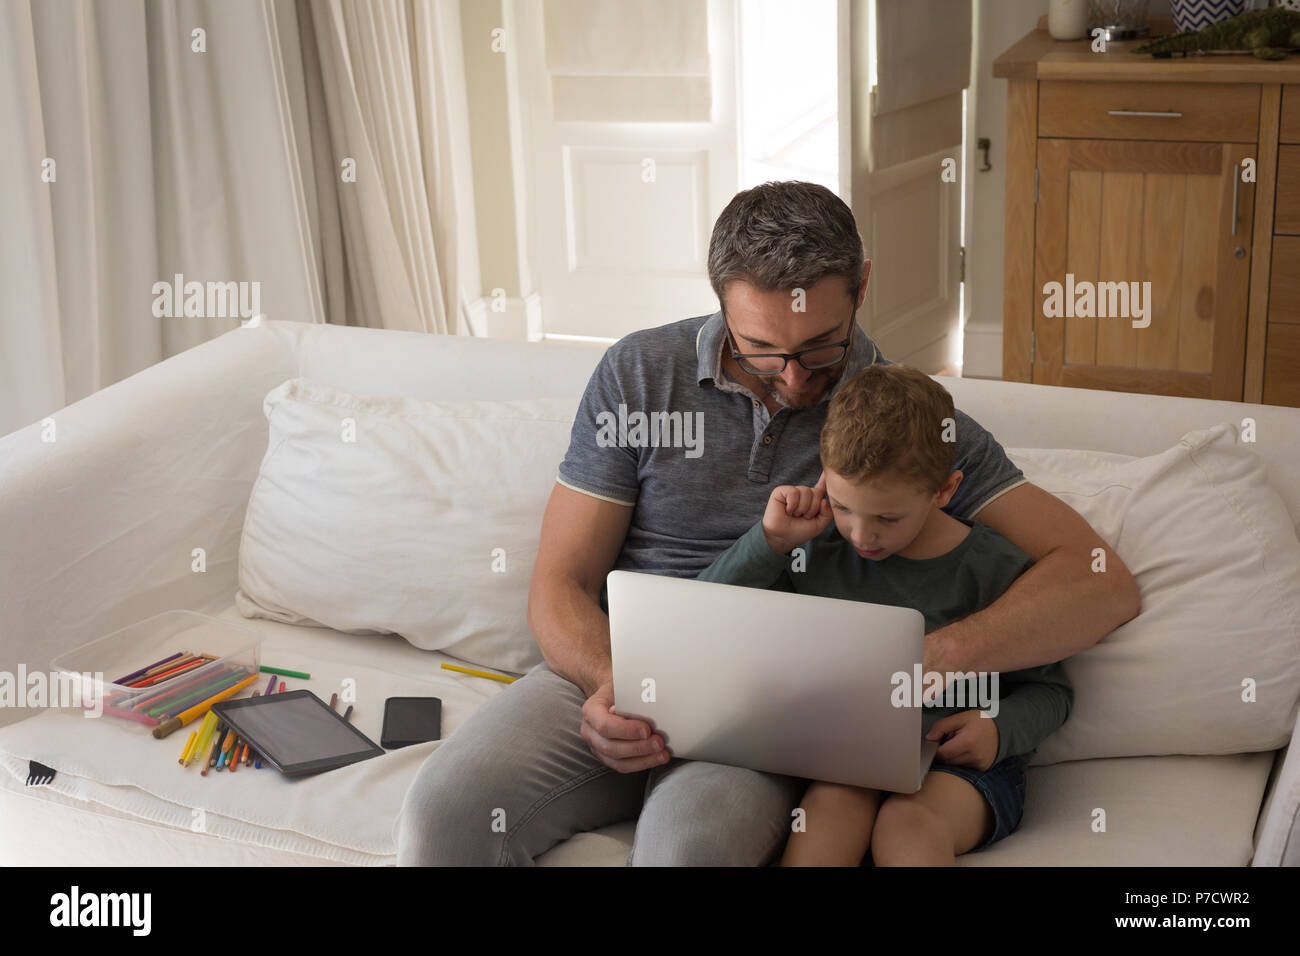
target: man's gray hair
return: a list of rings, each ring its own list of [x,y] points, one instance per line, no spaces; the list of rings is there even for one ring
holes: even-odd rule
[[[736,194],[718,217],[711,238],[708,262],[709,279],[721,305],[726,284],[734,280],[744,280],[763,292],[807,288],[830,274],[845,277],[849,296],[856,302],[865,260],[864,248],[850,208],[825,186],[801,181],[767,182]]]

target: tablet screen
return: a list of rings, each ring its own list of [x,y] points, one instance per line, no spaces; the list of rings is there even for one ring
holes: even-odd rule
[[[297,691],[217,705],[213,708],[261,753],[287,773],[298,768],[323,770],[384,752],[309,691]],[[300,765],[324,762],[323,766],[306,768]]]

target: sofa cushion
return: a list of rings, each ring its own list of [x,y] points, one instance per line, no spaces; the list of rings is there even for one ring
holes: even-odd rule
[[[273,861],[281,853],[352,865],[386,865],[396,863],[396,823],[406,792],[422,764],[480,705],[509,689],[507,684],[440,668],[452,659],[441,653],[421,650],[393,635],[352,635],[326,629],[259,621],[252,625],[263,635],[262,661],[307,670],[311,679],[285,678],[289,690],[309,690],[326,702],[334,691],[355,693],[353,725],[373,741],[380,741],[385,700],[391,696],[436,696],[442,701],[442,740],[411,745],[317,775],[289,779],[273,769],[201,774],[195,765],[182,772],[176,762],[190,727],[157,741],[140,725],[107,717],[86,719],[76,710],[46,710],[0,730],[0,774],[20,785],[33,758],[57,771],[51,785],[31,789],[32,795],[68,798],[87,808],[109,808],[117,815],[164,828],[201,828],[206,836],[268,850]],[[211,612],[218,618],[239,620],[232,606]],[[72,844],[86,845],[86,833],[76,832]]]
[[[958,857],[957,866],[1247,866],[1253,857],[1253,835],[1274,754],[1261,753],[1214,756],[1133,757],[1072,762],[1028,769],[1025,803],[1021,826],[1008,837],[983,850]]]
[[[567,444],[578,397],[507,401],[424,402],[406,398],[358,396],[326,384],[292,378],[269,392],[263,406],[271,427],[268,448],[247,507],[240,547],[237,607],[244,616],[328,628],[349,633],[396,633],[417,646],[493,668],[522,673],[543,659],[525,621],[529,581],[539,542],[541,517]]]
[[[1142,613],[1063,665],[1074,687],[1074,704],[1067,723],[1039,746],[1033,764],[1104,757],[1171,754],[1225,754],[1276,749],[1286,744],[1295,726],[1300,688],[1300,545],[1281,499],[1267,483],[1264,467],[1229,423],[1190,432],[1165,452],[1142,458],[1089,451],[1006,449],[1031,482],[1073,506],[1122,558],[1139,583]]]

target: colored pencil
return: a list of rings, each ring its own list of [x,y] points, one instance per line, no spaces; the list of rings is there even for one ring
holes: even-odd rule
[[[128,686],[136,688],[150,687],[174,678],[180,674],[196,668],[204,666],[207,662],[200,658],[195,658],[175,668],[133,683]]]
[[[204,663],[205,659],[197,655],[186,653],[182,657],[150,670],[134,679],[131,683],[136,683],[155,678],[184,665],[195,662]]]
[[[517,680],[517,678],[500,675],[449,664],[444,662],[440,665],[443,669],[447,669],[485,678],[493,679],[501,682],[512,683]]]
[[[246,764],[250,763],[250,758],[251,754],[255,754],[255,751],[247,750],[246,751],[244,763]],[[255,690],[252,696],[257,697],[261,693]]]
[[[263,666],[259,668],[262,673],[293,677],[306,680],[310,680],[310,674],[305,672],[301,672],[284,669]]]
[[[208,674],[185,676],[177,683],[162,687],[136,689],[122,694],[119,701],[120,706],[137,709],[151,703],[173,696],[187,687],[194,686],[213,679],[222,674],[233,672],[235,668],[227,665],[216,669]]]
[[[172,716],[186,709],[196,702],[201,701],[241,680],[242,672],[236,671],[186,691],[182,695],[166,701],[150,705],[145,708],[150,716]]]
[[[220,753],[218,757],[218,761],[216,769],[219,771],[225,769],[228,760],[228,756],[238,738],[238,734],[232,730],[224,742]]]
[[[104,713],[118,717],[132,720],[152,726],[155,726],[161,722],[159,719],[136,713],[132,711],[122,709],[105,704],[103,710]]]
[[[192,762],[208,752],[209,745],[216,732],[217,726],[219,721],[214,712],[210,710],[205,716],[198,732],[199,738],[195,748],[192,752],[189,759],[185,761],[186,768]]]
[[[161,739],[207,712],[213,704],[229,698],[258,679],[256,675],[250,675],[242,681],[229,687],[208,699],[198,703],[154,728],[152,733],[156,738]]]
[[[246,672],[236,667],[226,666],[208,674],[188,677],[178,684],[162,688],[145,689],[139,693],[131,694],[124,699],[117,702],[118,706],[129,707],[135,711],[179,697],[185,690],[207,684],[229,674]]]
[[[206,776],[208,770],[215,765],[219,749],[229,729],[224,723],[220,723],[217,737],[213,742],[211,751],[206,762],[201,770],[201,775]]]
[[[203,744],[203,739],[212,727],[212,723],[216,716],[209,711],[199,723],[196,729],[198,736],[197,744]]]
[[[186,662],[195,659],[195,655],[190,652],[182,652],[180,656],[165,663],[156,665],[134,679],[138,680],[146,678],[166,670],[169,670]]]
[[[191,731],[181,755],[178,760],[178,764],[184,765],[189,756],[196,746],[198,739],[198,729]]]
[[[145,673],[149,670],[183,655],[186,652],[182,651],[171,655],[146,667],[142,668],[112,682],[115,684],[123,684]]]

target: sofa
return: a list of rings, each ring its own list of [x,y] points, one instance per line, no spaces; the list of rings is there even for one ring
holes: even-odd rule
[[[509,685],[443,669],[441,663],[504,667],[473,652],[485,640],[524,661],[541,660],[517,606],[536,540],[512,551],[515,577],[503,593],[505,631],[456,644],[421,643],[353,619],[342,630],[286,608],[260,616],[239,565],[261,470],[268,464],[268,394],[293,379],[363,396],[399,396],[416,403],[559,401],[573,410],[602,351],[597,346],[474,339],[271,321],[236,330],[170,358],[0,440],[0,673],[49,671],[52,659],[114,630],[171,609],[189,609],[255,629],[262,637],[262,660],[310,670],[318,696],[350,678],[367,689],[353,716],[358,729],[379,740],[384,695],[430,695],[442,698],[444,740],[477,707]],[[958,865],[1295,865],[1300,862],[1300,755],[1290,751],[1300,697],[1300,611],[1284,580],[1259,593],[1266,575],[1290,575],[1300,543],[1300,409],[944,377],[957,405],[991,431],[1028,475],[1084,512],[1097,507],[1095,528],[1111,541],[1177,510],[1174,470],[1218,496],[1230,478],[1257,482],[1246,497],[1221,494],[1226,514],[1239,516],[1258,554],[1244,558],[1240,602],[1246,616],[1264,608],[1268,618],[1242,627],[1235,647],[1220,633],[1113,634],[1078,659],[1075,712],[1030,766],[1025,816],[1019,830],[988,850],[959,857]],[[170,763],[181,736],[162,743],[112,720],[87,721],[77,710],[0,705],[0,864],[391,865],[397,856],[393,827],[406,787],[437,742],[417,745],[301,782],[263,771],[203,781]],[[630,849],[635,820],[573,836],[540,856],[538,865],[623,865]],[[1149,558],[1116,545],[1143,587],[1143,616],[1169,611],[1158,590],[1172,563],[1167,552]],[[1104,682],[1139,678],[1152,692],[1135,713],[1105,699]],[[1240,684],[1249,684],[1264,706],[1208,715]],[[1182,653],[1166,653],[1175,638],[1208,682],[1183,695]],[[448,609],[470,592],[434,576],[427,586]],[[564,449],[552,415],[539,460],[557,462]],[[1153,546],[1201,523],[1179,517],[1177,527],[1146,534]],[[31,760],[55,770],[48,785],[27,786]],[[1218,474],[1213,460],[1241,464],[1242,476]],[[1159,672],[1148,672],[1150,647],[1164,648]],[[534,467],[532,496],[554,475]],[[538,525],[545,496],[526,499]],[[1177,594],[1217,593],[1183,581]],[[1264,439],[1241,444],[1243,422]]]

